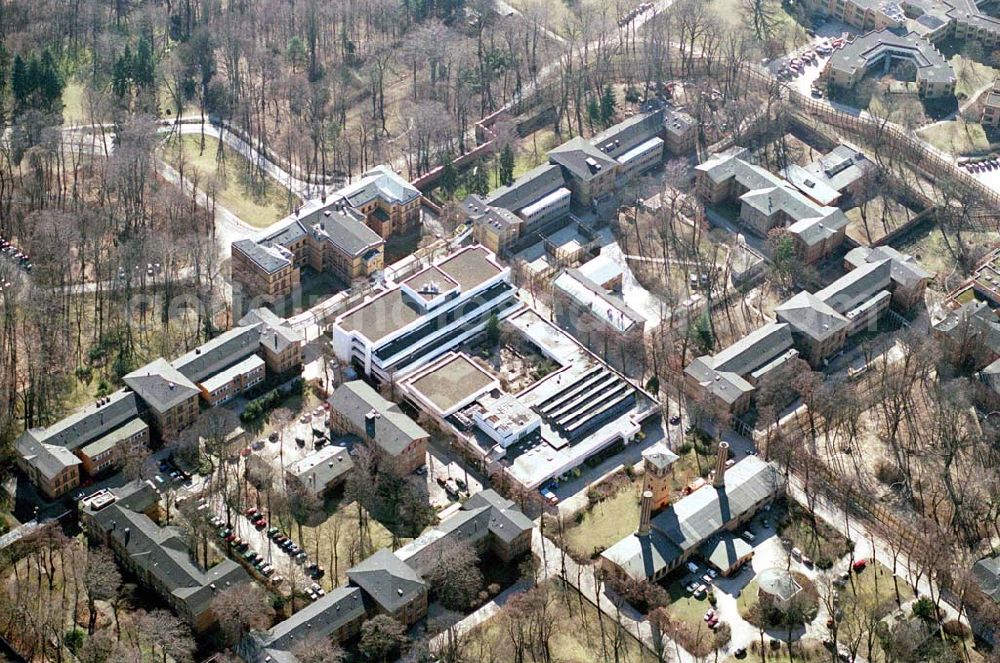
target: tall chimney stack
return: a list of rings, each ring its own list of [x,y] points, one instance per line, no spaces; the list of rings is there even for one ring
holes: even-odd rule
[[[714,488],[723,488],[725,484],[724,478],[725,478],[726,463],[728,459],[729,444],[725,441],[721,441],[718,446],[718,450],[717,459],[713,481]]]
[[[640,520],[639,527],[637,531],[637,536],[648,536],[650,532],[651,508],[652,504],[653,494],[651,490],[645,490],[642,494],[640,509]]]

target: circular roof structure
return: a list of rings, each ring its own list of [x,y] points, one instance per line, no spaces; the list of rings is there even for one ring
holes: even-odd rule
[[[775,597],[783,602],[787,602],[799,592],[802,588],[789,571],[779,568],[769,568],[761,572],[758,577],[758,586],[760,591],[768,595]]]

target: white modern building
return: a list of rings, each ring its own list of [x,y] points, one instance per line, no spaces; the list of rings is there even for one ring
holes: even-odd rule
[[[494,254],[483,246],[476,245],[458,250],[433,265],[402,281],[340,315],[332,325],[333,349],[339,359],[378,381],[385,381],[398,371],[414,369],[449,351],[484,330],[491,314],[503,319],[521,307],[512,284],[510,269],[498,263]]]

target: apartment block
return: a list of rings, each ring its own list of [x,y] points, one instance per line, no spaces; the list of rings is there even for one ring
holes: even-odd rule
[[[138,578],[141,583],[155,592],[182,618],[200,633],[208,629],[217,621],[212,606],[213,598],[228,588],[249,582],[250,578],[241,565],[227,557],[206,570],[200,566],[188,546],[186,534],[179,528],[172,526],[162,527],[154,520],[158,507],[158,494],[150,482],[136,481],[119,488],[101,490],[79,502],[80,525],[91,539],[108,546],[122,565]]]

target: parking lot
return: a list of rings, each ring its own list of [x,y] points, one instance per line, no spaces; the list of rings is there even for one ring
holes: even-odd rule
[[[815,29],[815,36],[811,36],[810,43],[784,57],[776,59],[767,65],[771,72],[786,82],[788,86],[805,95],[811,95],[813,87],[833,53],[836,53],[836,44],[843,44],[853,34],[848,25],[835,21],[828,21]]]

